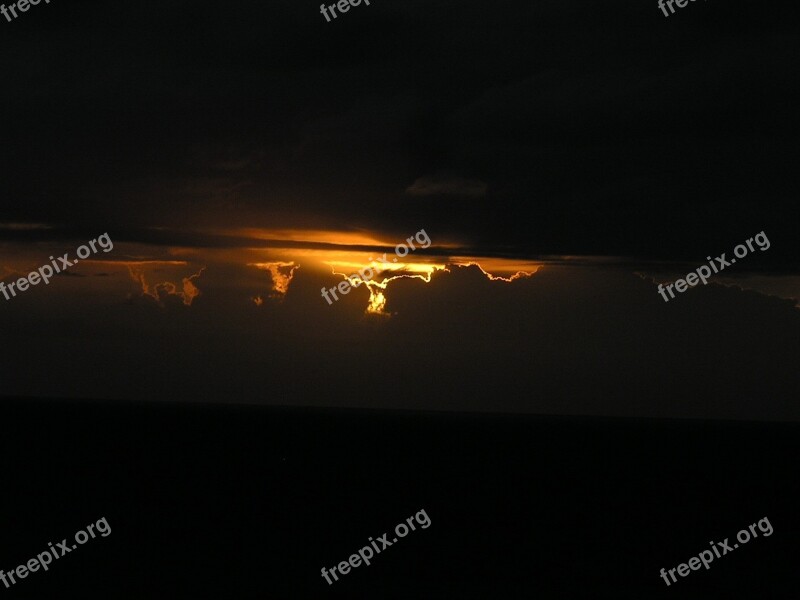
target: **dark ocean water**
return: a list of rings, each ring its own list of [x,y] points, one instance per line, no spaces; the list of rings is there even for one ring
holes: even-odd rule
[[[0,568],[8,572],[54,544],[104,516],[113,533],[98,537],[8,589],[0,584],[0,598],[296,598],[797,598],[800,427],[796,424],[477,415],[434,413],[54,401],[4,399],[0,416],[0,508]],[[769,538],[762,535],[668,587],[658,573],[685,562],[727,537],[731,546],[738,531],[766,517],[775,531]],[[330,586],[320,575],[381,536],[423,509],[432,525],[413,531]]]

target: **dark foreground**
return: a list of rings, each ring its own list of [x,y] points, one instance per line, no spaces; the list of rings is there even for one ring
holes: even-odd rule
[[[0,583],[0,598],[233,598],[632,598],[793,598],[797,595],[800,489],[800,429],[799,425],[405,413],[3,400],[0,421],[1,483],[0,568],[8,572],[65,538],[73,545],[75,532],[105,517],[112,534],[94,539],[7,589]],[[381,536],[423,509],[432,525],[419,528],[329,586],[320,575]],[[667,587],[658,571],[674,568],[728,537],[732,547],[738,531],[767,517],[775,533],[754,539]]]

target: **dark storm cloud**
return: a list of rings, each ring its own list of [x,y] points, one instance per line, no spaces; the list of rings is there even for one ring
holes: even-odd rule
[[[468,236],[477,245],[511,244],[521,253],[622,254],[691,258],[752,234],[752,224],[788,241],[797,218],[793,137],[797,43],[787,6],[754,2],[700,3],[666,20],[653,3],[515,2],[498,6],[454,1],[430,2],[376,2],[328,24],[313,2],[230,3],[168,2],[144,6],[93,2],[52,5],[4,27],[0,61],[5,82],[1,100],[5,119],[2,170],[3,220],[89,225],[196,227],[212,224],[271,226],[349,226],[404,230],[419,225]],[[484,182],[489,190],[466,207],[442,197],[435,202],[404,193],[411,184],[436,173],[457,173],[459,178]],[[797,268],[796,251],[778,242],[768,259],[781,268]]]
[[[70,279],[0,306],[0,329],[5,333],[0,355],[5,372],[3,394],[11,395],[266,403],[271,404],[575,414],[800,420],[796,358],[800,349],[800,323],[794,303],[712,284],[665,306],[648,281],[615,269],[545,267],[532,277],[509,284],[489,281],[475,266],[435,274],[430,284],[411,279],[395,281],[388,291],[390,318],[364,316],[368,292],[361,287],[330,307],[321,299],[319,289],[341,280],[299,268],[283,301],[268,297],[269,285],[265,272],[233,264],[210,269],[195,281],[202,293],[187,307],[176,297],[124,296],[124,282],[114,282],[114,294],[86,295]],[[265,299],[260,307],[251,300],[256,294]]]
[[[142,260],[146,258],[168,260],[175,258],[171,252],[175,247],[197,251],[208,249],[274,249],[331,250],[374,253],[394,252],[396,244],[371,244],[330,241],[312,241],[280,238],[285,232],[278,230],[268,240],[245,232],[240,235],[183,229],[118,227],[107,233],[114,241],[136,244],[129,253],[116,253],[105,259],[111,261]],[[535,261],[546,261],[551,264],[564,263],[591,266],[605,265],[631,269],[650,266],[648,262],[620,256],[562,256],[530,253],[504,244],[465,245],[451,242],[447,244],[415,248],[414,256],[473,258],[496,258]],[[61,250],[59,245],[83,243],[93,233],[89,228],[56,226],[23,228],[5,227],[0,223],[0,242],[7,242],[7,251],[37,248],[40,255]],[[352,229],[323,232],[331,240],[336,240],[340,234],[363,233]],[[691,266],[680,263],[668,263],[671,269]],[[664,261],[653,261],[652,266],[665,266]],[[458,183],[461,194],[465,191],[462,183]],[[436,193],[448,195],[439,187]],[[401,241],[405,233],[394,236]],[[755,259],[751,266],[759,266]],[[303,230],[296,232],[302,238]]]
[[[458,178],[424,177],[416,180],[412,185],[407,188],[406,192],[412,195],[425,196],[444,195],[467,196],[465,197],[478,196],[482,196],[486,194],[487,188],[486,184],[480,181],[474,180],[467,180]]]

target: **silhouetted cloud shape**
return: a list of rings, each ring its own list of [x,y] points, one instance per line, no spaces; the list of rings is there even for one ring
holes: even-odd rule
[[[362,286],[329,307],[319,292],[341,280],[311,269],[298,270],[282,302],[265,295],[264,272],[246,266],[216,265],[195,282],[201,292],[189,308],[175,298],[160,307],[153,303],[116,300],[108,295],[75,296],[68,290],[47,290],[48,298],[0,306],[0,326],[6,334],[0,355],[6,371],[4,394],[262,403],[269,404],[637,416],[800,420],[796,359],[800,352],[800,315],[792,302],[713,284],[683,295],[678,302],[665,304],[650,283],[623,269],[544,267],[532,277],[511,282],[489,281],[475,266],[434,273],[431,282],[401,278],[390,286],[387,307],[391,320],[364,315],[368,293]],[[251,299],[260,293],[264,299],[259,307]],[[48,378],[37,376],[46,367]]]

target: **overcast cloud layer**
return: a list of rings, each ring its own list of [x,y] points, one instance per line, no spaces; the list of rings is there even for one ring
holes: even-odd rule
[[[695,258],[766,229],[777,242],[767,260],[774,268],[797,271],[796,244],[790,244],[798,220],[796,171],[797,35],[788,3],[731,2],[691,4],[691,13],[665,19],[651,3],[508,2],[499,6],[458,2],[376,1],[327,24],[315,2],[278,1],[258,3],[169,2],[153,4],[53,3],[4,26],[0,46],[3,174],[0,183],[3,219],[72,225],[197,227],[211,224],[359,228],[401,233],[420,224],[483,246],[512,245],[522,253],[599,254]]]

